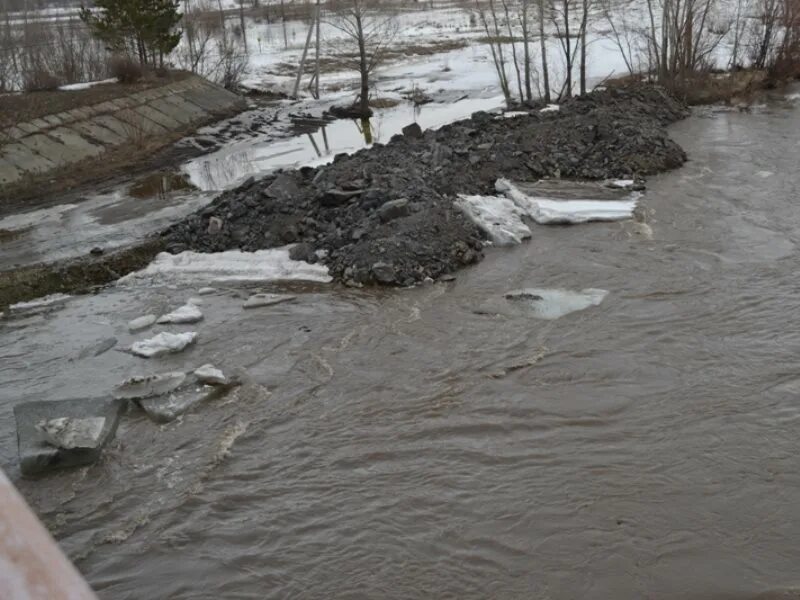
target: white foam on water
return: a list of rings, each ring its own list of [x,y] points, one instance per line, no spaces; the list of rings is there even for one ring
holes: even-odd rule
[[[528,216],[540,224],[573,224],[597,221],[613,221],[631,218],[637,203],[637,197],[632,196],[630,200],[555,200],[532,196],[524,193],[506,179],[498,179],[495,186],[498,191],[510,199]]]
[[[233,250],[216,253],[200,253],[188,251],[177,254],[161,253],[144,269],[129,274],[119,280],[117,284],[128,285],[141,283],[162,284],[173,284],[180,281],[226,282],[261,282],[294,280],[320,282],[326,283],[332,280],[325,266],[290,259],[288,247],[247,252]]]
[[[584,310],[590,307],[599,305],[607,295],[608,291],[600,289],[590,288],[577,291],[557,289],[526,288],[505,293],[506,301],[521,304],[533,317],[546,320],[554,320],[573,312]]]
[[[488,235],[493,243],[500,246],[520,244],[523,239],[531,238],[530,228],[521,220],[524,213],[511,199],[496,196],[464,195],[459,195],[455,205],[463,211],[467,216],[471,220]]]

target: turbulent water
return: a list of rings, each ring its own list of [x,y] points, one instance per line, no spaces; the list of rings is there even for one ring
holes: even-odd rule
[[[800,585],[800,481],[797,458],[800,447],[800,331],[793,321],[800,311],[799,109],[779,100],[747,113],[707,111],[670,128],[692,160],[680,170],[651,179],[644,201],[648,228],[632,222],[534,228],[530,243],[487,252],[487,259],[450,283],[399,291],[359,291],[327,286],[296,287],[298,302],[244,312],[242,291],[228,287],[205,299],[196,348],[150,364],[115,350],[81,359],[81,349],[114,335],[122,348],[134,339],[124,326],[130,318],[176,306],[195,291],[183,288],[113,288],[95,296],[72,299],[54,312],[16,319],[1,326],[0,462],[17,479],[11,406],[19,400],[103,394],[132,373],[186,369],[210,361],[247,381],[235,392],[162,427],[135,413],[126,417],[101,464],[35,481],[17,480],[21,489],[102,598],[747,598]],[[487,311],[507,290],[608,290],[601,302],[551,321],[521,311]]]

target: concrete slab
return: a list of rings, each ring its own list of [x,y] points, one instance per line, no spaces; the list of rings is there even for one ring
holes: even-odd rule
[[[115,118],[124,122],[128,131],[127,137],[131,139],[141,135],[160,134],[165,134],[168,130],[147,118],[141,114],[130,109],[124,109],[113,114]]]
[[[0,151],[0,158],[13,165],[23,172],[32,172],[34,173],[47,171],[54,168],[55,164],[50,160],[42,156],[23,143],[4,145]]]
[[[119,145],[126,141],[126,137],[115,132],[99,124],[91,121],[72,123],[69,127],[84,137],[88,137],[90,141],[94,140],[105,145]]]
[[[198,87],[193,89],[183,92],[183,98],[196,105],[202,108],[209,113],[217,112],[230,107],[232,103],[230,99],[224,97],[215,90],[203,87]]]
[[[27,122],[19,123],[18,122],[17,127],[28,134],[38,133],[40,130],[40,128]]]
[[[54,115],[60,119],[62,123],[66,124],[74,121],[75,120],[73,116],[67,111],[63,111],[65,112],[58,113]]]
[[[168,116],[182,125],[188,125],[192,120],[192,116],[188,114],[175,105],[167,102],[163,99],[158,99],[150,102],[149,106]]]
[[[91,121],[91,123],[99,125],[110,130],[118,136],[128,140],[130,132],[129,126],[125,123],[117,119],[111,115],[101,115],[94,117]]]
[[[73,162],[74,151],[66,145],[55,139],[43,134],[35,134],[22,139],[21,143],[40,155],[44,157],[56,166],[61,166]]]
[[[70,116],[75,120],[86,120],[91,116],[89,112],[83,108],[76,108],[68,111]]]
[[[208,117],[208,113],[201,108],[185,100],[179,94],[172,94],[174,95],[165,96],[162,101],[173,104],[190,116],[193,121],[203,119]]]
[[[181,123],[162,113],[154,108],[147,105],[142,105],[132,109],[145,117],[170,130],[175,130],[181,128]]]
[[[58,127],[47,132],[48,136],[54,138],[66,146],[67,146],[70,152],[70,157],[66,162],[76,162],[92,156],[97,156],[104,152],[104,146],[94,144],[85,139],[78,133],[66,127]]]
[[[28,135],[28,133],[22,130],[15,126],[13,126],[6,130],[6,134],[11,138],[15,140],[18,140]]]
[[[50,123],[41,118],[33,119],[30,123],[31,125],[36,127],[40,130],[44,129],[48,129],[51,125]]]
[[[46,121],[51,125],[55,126],[59,126],[63,124],[62,120],[56,115],[47,115],[42,118]]]
[[[113,436],[116,431],[122,411],[125,405],[125,401],[102,398],[57,400],[22,403],[13,408],[17,426],[18,451],[21,471],[27,476],[46,472],[54,469],[92,464],[99,458],[103,448]],[[40,422],[60,418],[78,419],[97,418],[104,418],[105,421],[95,447],[66,449],[57,447],[47,443],[45,434],[36,427]]]
[[[23,174],[21,170],[6,160],[0,159],[0,186],[13,183],[19,180]]]
[[[100,114],[113,113],[119,110],[117,106],[108,101],[91,106],[95,115]],[[86,112],[84,119],[88,119],[91,115]]]

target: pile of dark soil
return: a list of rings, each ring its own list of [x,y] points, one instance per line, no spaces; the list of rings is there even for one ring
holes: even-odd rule
[[[207,252],[237,249],[250,251],[295,243],[294,257],[327,264],[336,279],[355,284],[374,283],[408,285],[448,273],[482,258],[482,233],[452,205],[457,193],[491,194],[497,177],[531,181],[546,177],[579,179],[634,178],[674,168],[686,161],[685,153],[667,134],[664,126],[688,115],[686,107],[656,87],[602,90],[564,103],[559,110],[509,118],[482,113],[434,131],[422,132],[414,125],[385,145],[376,145],[352,155],[338,155],[331,165],[276,173],[222,194],[210,205],[164,232],[169,251],[193,250]]]

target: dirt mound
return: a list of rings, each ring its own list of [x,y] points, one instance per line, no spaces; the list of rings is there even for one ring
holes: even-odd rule
[[[471,118],[421,135],[417,130],[352,155],[338,155],[331,165],[276,173],[222,194],[209,206],[163,233],[170,251],[219,251],[236,248],[251,251],[298,242],[294,256],[327,264],[333,276],[346,282],[408,285],[450,272],[481,259],[482,235],[452,203],[458,193],[491,194],[497,177],[525,180],[553,177],[580,179],[626,178],[656,173],[681,165],[686,159],[684,151],[667,136],[664,126],[689,114],[685,107],[662,91],[649,86],[625,90],[611,88],[568,101],[557,110],[507,118],[477,112]]]

